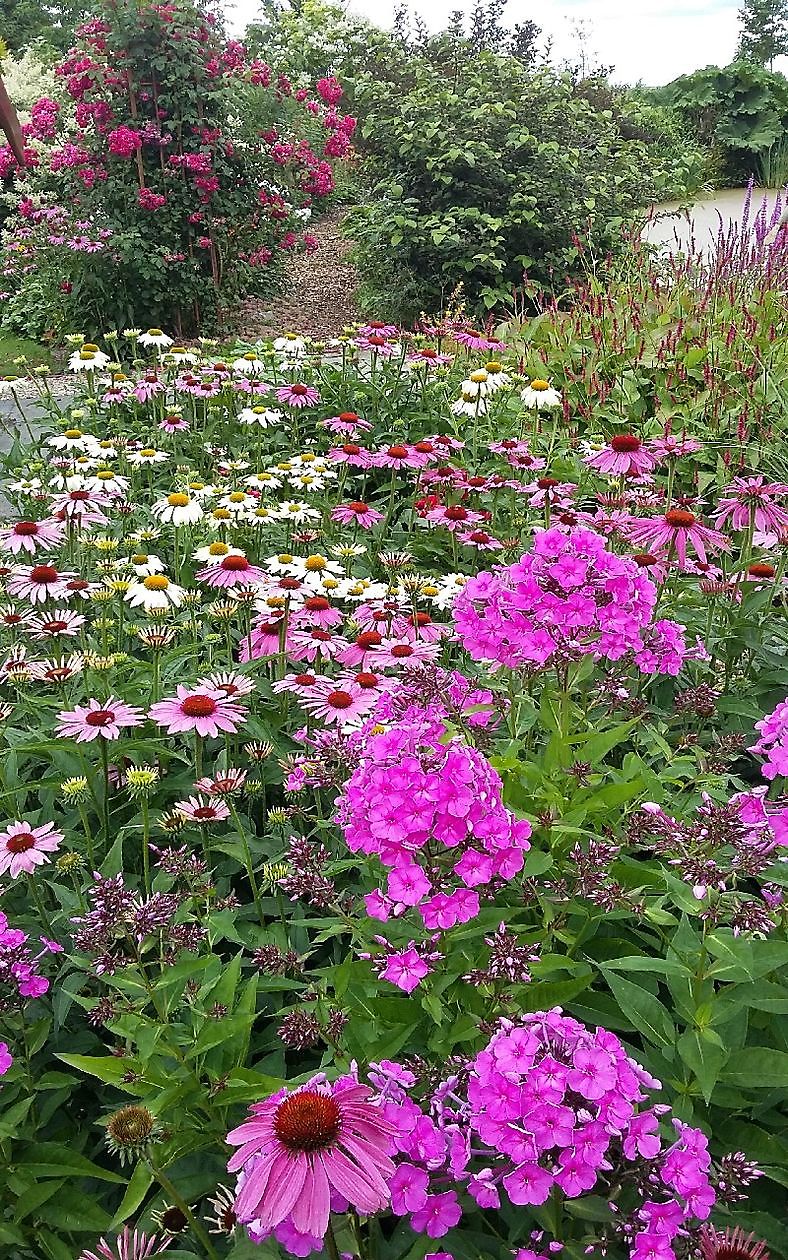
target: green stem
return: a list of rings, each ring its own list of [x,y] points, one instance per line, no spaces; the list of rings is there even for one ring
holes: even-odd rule
[[[142,848],[144,885],[146,896],[150,895],[151,888],[150,865],[149,838],[150,829],[149,810],[149,803],[147,797],[143,796],[141,801],[142,819]]]
[[[167,1175],[154,1164],[152,1160],[148,1159],[148,1165],[152,1174],[173,1204],[181,1210],[188,1221],[191,1229],[203,1248],[210,1260],[218,1260],[218,1255],[206,1231]]]
[[[327,1230],[325,1237],[325,1241],[326,1247],[330,1260],[340,1260],[340,1257],[335,1236],[330,1218],[329,1219]]]

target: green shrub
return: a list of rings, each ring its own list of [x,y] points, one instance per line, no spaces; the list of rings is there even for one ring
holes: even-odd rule
[[[578,82],[547,67],[534,71],[514,57],[487,52],[471,55],[467,43],[442,35],[419,52],[389,44],[355,83],[355,108],[360,117],[359,145],[367,161],[370,195],[351,220],[363,285],[371,306],[383,302],[401,319],[409,319],[422,309],[435,310],[461,282],[470,307],[488,309],[505,300],[525,272],[553,289],[578,266],[580,236],[596,254],[617,250],[632,214],[652,201],[680,195],[701,179],[702,163],[696,148],[685,144],[669,115],[600,80]]]

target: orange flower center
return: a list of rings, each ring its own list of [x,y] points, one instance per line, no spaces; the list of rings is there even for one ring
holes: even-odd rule
[[[339,1107],[331,1097],[312,1090],[303,1090],[288,1097],[279,1105],[274,1116],[274,1130],[277,1138],[291,1152],[309,1152],[323,1149],[333,1144],[339,1136],[341,1125],[341,1115]]]
[[[103,727],[112,723],[115,718],[114,712],[110,710],[94,710],[87,713],[85,720],[87,725],[93,727]]]
[[[695,524],[696,518],[694,514],[688,511],[681,509],[671,509],[664,515],[665,522],[670,526],[677,529],[689,529]]]
[[[199,694],[197,695],[189,696],[184,699],[181,706],[183,713],[188,716],[199,717],[207,717],[211,715],[216,711],[217,705],[216,701],[209,696]]]
[[[340,710],[346,709],[352,706],[353,702],[352,696],[344,690],[335,690],[328,694],[326,698],[326,702],[329,707]]]
[[[58,572],[54,567],[46,565],[40,565],[33,568],[30,573],[29,580],[34,583],[42,584],[53,583],[58,579]]]

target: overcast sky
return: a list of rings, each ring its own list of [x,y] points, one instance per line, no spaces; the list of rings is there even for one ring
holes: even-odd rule
[[[575,46],[571,32],[573,23],[582,20],[589,31],[591,46],[603,64],[615,64],[615,79],[626,82],[643,81],[650,84],[659,84],[708,64],[726,64],[733,58],[737,37],[737,10],[741,0],[509,0],[506,12],[510,24],[531,17],[554,39],[554,57],[571,56]],[[453,9],[469,9],[472,0],[416,0],[410,7],[421,14],[432,28],[439,28]],[[349,9],[383,26],[390,25],[395,0],[344,0]],[[227,0],[232,26],[237,30],[258,13],[258,0]]]

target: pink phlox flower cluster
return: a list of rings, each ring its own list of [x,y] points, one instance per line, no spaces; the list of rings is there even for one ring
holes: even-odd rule
[[[421,719],[372,736],[363,747],[361,759],[338,800],[337,818],[351,852],[377,856],[388,872],[385,890],[379,889],[373,916],[384,921],[416,907],[426,930],[440,933],[476,917],[481,910],[478,889],[510,880],[522,869],[532,827],[526,820],[517,819],[503,806],[501,778],[480,753],[457,739],[449,739],[441,712],[422,710]]]
[[[454,601],[453,610],[456,629],[462,644],[474,659],[514,668],[532,664],[542,668],[557,659],[587,655],[612,660],[644,650],[644,633],[650,625],[657,598],[656,588],[632,560],[609,551],[597,533],[579,527],[567,533],[555,528],[536,533],[533,549],[513,565],[482,572],[470,579]]]
[[[392,1212],[409,1217],[412,1229],[438,1239],[459,1223],[462,1212],[456,1189],[465,1188],[481,1209],[497,1209],[505,1198],[516,1206],[541,1206],[553,1192],[572,1200],[592,1192],[612,1198],[620,1181],[640,1186],[640,1198],[625,1219],[619,1218],[637,1260],[675,1260],[671,1243],[691,1225],[708,1217],[716,1197],[709,1178],[711,1163],[704,1134],[674,1120],[678,1137],[665,1149],[659,1128],[665,1105],[642,1106],[659,1083],[628,1056],[617,1036],[603,1029],[592,1030],[557,1009],[500,1022],[486,1048],[468,1062],[453,1065],[453,1073],[425,1095],[414,1072],[390,1060],[371,1065],[369,1078],[379,1091],[386,1117],[395,1127],[396,1170],[391,1182]],[[649,1252],[656,1236],[660,1250]]]
[[[774,710],[755,724],[755,728],[760,734],[756,743],[750,746],[750,751],[765,756],[766,760],[761,768],[761,776],[770,781],[779,775],[784,776],[788,774],[788,698],[778,704]]]
[[[9,927],[7,916],[0,911],[0,1009],[7,1003],[24,1005],[23,999],[40,997],[46,993],[50,986],[50,981],[40,973],[38,966],[41,959],[49,954],[62,952],[62,946],[46,938],[40,938],[43,949],[35,955],[30,947],[28,934],[21,930]]]

